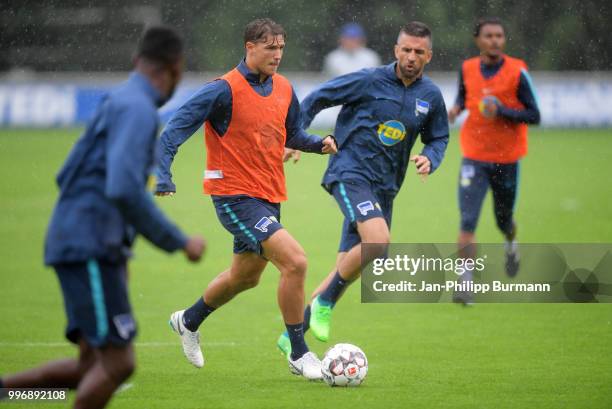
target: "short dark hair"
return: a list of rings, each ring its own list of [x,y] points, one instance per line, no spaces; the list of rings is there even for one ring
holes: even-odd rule
[[[479,19],[478,20],[474,27],[473,36],[477,38],[480,34],[482,28],[486,25],[500,25],[505,32],[505,28],[500,18],[496,17],[483,17]]]
[[[428,38],[430,42],[430,45],[432,45],[432,35],[431,31],[428,26],[424,23],[417,21],[413,21],[408,23],[401,27],[399,35],[403,33],[410,36],[422,38]]]
[[[260,18],[262,19],[257,19],[250,22],[246,25],[244,35],[244,43],[250,42],[255,43],[266,39],[268,35],[276,36],[281,35],[286,39],[286,33],[283,27],[279,24],[268,18]]]
[[[172,28],[167,26],[152,26],[145,29],[138,42],[136,57],[141,57],[153,63],[165,65],[171,65],[177,62],[183,56],[183,41],[179,34]]]

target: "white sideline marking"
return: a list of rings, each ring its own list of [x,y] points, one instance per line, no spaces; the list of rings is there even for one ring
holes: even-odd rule
[[[73,344],[67,342],[0,342],[0,347],[65,347],[72,346]],[[179,347],[181,346],[180,342],[136,342],[134,347],[139,348]],[[233,347],[239,344],[235,342],[204,342],[203,347]]]

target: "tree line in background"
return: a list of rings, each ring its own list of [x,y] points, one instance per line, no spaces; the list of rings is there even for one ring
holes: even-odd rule
[[[321,67],[324,56],[336,47],[339,28],[346,22],[359,22],[368,33],[368,46],[378,52],[385,63],[393,60],[393,47],[400,25],[412,20],[421,20],[431,27],[434,37],[434,58],[430,66],[431,70],[456,70],[460,61],[476,53],[472,35],[474,23],[480,16],[498,16],[504,20],[508,37],[507,52],[525,59],[533,70],[612,70],[612,40],[608,26],[611,19],[611,3],[605,0],[540,2],[521,0],[414,1],[328,0],[267,0],[224,0],[214,1],[192,0],[173,1],[169,0],[140,1],[136,0],[84,2],[75,0],[49,0],[44,2],[29,0],[5,0],[0,7],[0,70],[27,68],[42,71],[100,71],[129,69],[134,42],[146,24],[163,23],[177,27],[186,39],[188,69],[195,71],[222,71],[236,64],[243,54],[242,34],[245,24],[254,18],[267,16],[284,25],[288,34],[283,71],[318,71]]]

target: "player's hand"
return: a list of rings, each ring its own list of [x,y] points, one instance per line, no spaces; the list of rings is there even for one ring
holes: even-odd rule
[[[196,236],[191,236],[188,240],[183,250],[186,256],[190,261],[195,262],[199,261],[203,254],[206,248],[206,241],[202,237]]]
[[[322,142],[323,144],[322,153],[325,154],[336,154],[338,151],[337,144],[334,136],[333,135],[329,135],[324,138]]]
[[[490,95],[483,98],[480,104],[480,109],[483,115],[487,118],[495,118],[498,114],[499,110],[500,102],[495,96]]]
[[[420,176],[422,181],[425,182],[431,170],[431,162],[426,156],[422,155],[414,155],[409,159],[414,162],[417,170],[417,174]]]
[[[157,191],[153,194],[155,194],[155,196],[172,196],[176,193],[174,192],[165,192]]]
[[[486,113],[486,116],[489,117],[493,118],[497,116],[498,112],[498,106],[495,102],[491,101],[487,101],[485,104],[485,108],[484,109]]]
[[[460,106],[456,105],[455,105],[449,110],[448,114],[448,118],[450,123],[453,124],[461,112],[462,110]]]
[[[293,163],[297,163],[299,160],[301,156],[301,151],[293,149],[287,148],[286,147],[284,153],[283,158],[283,162],[287,162],[288,160],[293,159]]]

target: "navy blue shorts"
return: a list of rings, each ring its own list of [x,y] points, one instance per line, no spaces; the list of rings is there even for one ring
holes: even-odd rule
[[[339,252],[345,252],[361,242],[357,227],[357,222],[362,222],[373,218],[380,217],[385,219],[388,227],[391,228],[392,212],[394,195],[388,194],[374,190],[367,182],[361,181],[346,181],[342,182],[335,182],[328,188],[336,200],[345,218],[343,224]]]
[[[77,343],[82,336],[90,346],[97,348],[111,344],[119,346],[124,346],[131,342],[137,333],[136,323],[133,317],[128,295],[126,262],[112,263],[92,259],[86,262],[59,264],[54,266],[62,288],[65,310],[68,320],[65,335],[72,342]]]
[[[236,254],[247,252],[253,252],[263,256],[263,250],[261,243],[283,227],[280,223],[280,204],[244,195],[236,195],[234,196],[212,196],[213,203],[218,217],[223,226],[234,236],[233,252]]]
[[[513,216],[518,188],[519,170],[519,163],[503,164],[477,161],[463,158],[459,179],[458,195],[461,218],[461,230],[467,232],[474,232],[476,229],[483,201],[490,186],[493,194],[494,213],[497,225],[503,233],[508,234],[512,231],[514,223]]]

